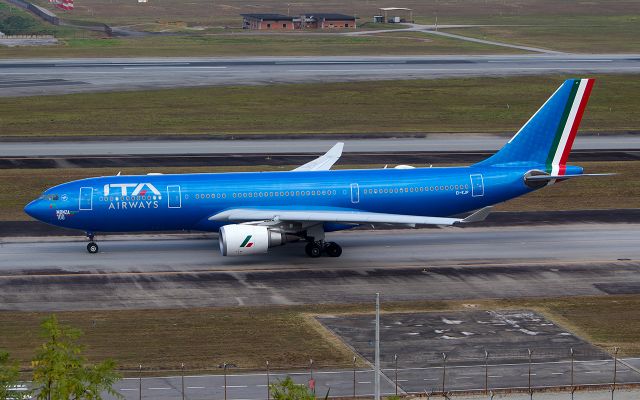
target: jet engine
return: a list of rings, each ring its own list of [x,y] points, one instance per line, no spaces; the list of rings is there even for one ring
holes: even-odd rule
[[[264,226],[246,225],[233,224],[221,227],[219,231],[219,238],[220,250],[223,256],[234,256],[266,253],[269,248],[282,245],[286,243],[286,237],[284,233],[270,229]]]

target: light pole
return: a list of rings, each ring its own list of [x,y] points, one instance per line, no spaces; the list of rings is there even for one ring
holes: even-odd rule
[[[225,362],[223,363],[224,375],[224,400],[227,400],[227,363]]]
[[[142,398],[142,366],[140,363],[139,368],[139,400],[143,399]]]
[[[182,400],[185,400],[185,394],[184,377],[184,367],[185,367],[184,363],[181,363],[181,384]]]
[[[533,353],[531,349],[528,349],[528,355],[529,359],[528,368],[528,388],[530,396],[530,399],[533,399],[533,393],[531,383],[531,377],[532,357],[532,353]]]
[[[573,400],[574,398],[575,387],[574,384],[574,363],[575,353],[573,348],[570,349],[571,361],[571,399]]]
[[[485,395],[488,394],[488,362],[489,354],[487,350],[485,350]]]
[[[443,359],[443,366],[442,385],[442,390],[443,396],[447,397],[446,396],[445,386],[446,380],[446,361],[447,357],[446,353],[442,353]]]
[[[617,372],[617,356],[619,349],[619,347],[614,347],[614,367],[613,382],[611,394],[611,399],[613,400],[614,398],[614,393],[616,388]]]
[[[376,292],[376,308],[375,331],[375,359],[374,396],[374,400],[380,400],[380,294]]]
[[[309,382],[312,387],[313,394],[315,395],[315,383],[313,377],[313,359],[310,359],[310,378]]]
[[[357,397],[356,396],[356,356],[354,356],[353,359],[353,398]]]
[[[270,400],[270,375],[269,362],[267,359],[266,364],[266,368],[267,386],[267,400]]]
[[[395,372],[395,396],[398,396],[398,355],[396,354],[394,354]]]

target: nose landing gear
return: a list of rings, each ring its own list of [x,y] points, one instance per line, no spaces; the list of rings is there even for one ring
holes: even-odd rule
[[[94,254],[99,252],[99,247],[95,241],[94,240],[94,234],[90,232],[87,233],[87,237],[90,241],[87,245],[87,250],[90,254]]]

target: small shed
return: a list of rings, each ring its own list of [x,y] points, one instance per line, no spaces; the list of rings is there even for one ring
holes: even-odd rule
[[[413,10],[409,8],[395,7],[384,7],[379,9],[384,15],[384,22],[394,23],[407,22],[413,22]],[[400,14],[404,14],[404,18],[402,15]],[[391,17],[388,15],[391,14]]]

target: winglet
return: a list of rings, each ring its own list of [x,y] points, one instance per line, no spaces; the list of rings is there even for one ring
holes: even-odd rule
[[[485,220],[492,210],[493,206],[487,206],[477,211],[463,219],[458,222],[461,223],[465,223],[480,222]]]
[[[338,142],[328,151],[323,155],[303,165],[292,170],[293,171],[313,171],[328,170],[338,161],[341,156],[343,150],[344,142]]]

